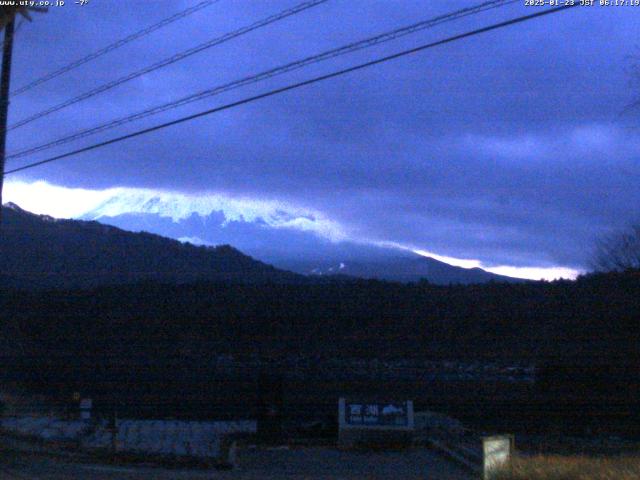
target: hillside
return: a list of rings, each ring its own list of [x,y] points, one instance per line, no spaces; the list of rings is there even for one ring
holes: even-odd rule
[[[342,248],[344,261],[332,264],[326,261],[281,260],[279,263],[282,267],[295,272],[307,272],[314,275],[329,275],[337,273],[358,278],[394,281],[406,283],[425,280],[437,285],[462,284],[480,284],[490,282],[513,283],[527,282],[527,280],[500,275],[488,272],[480,268],[464,268],[448,264],[444,262],[409,251],[371,246],[350,245]]]
[[[5,292],[3,313],[17,319],[24,329],[32,328],[34,335],[57,349],[62,346],[56,339],[64,338],[70,348],[96,352],[128,344],[129,333],[139,339],[132,346],[150,345],[157,354],[159,345],[200,355],[207,353],[306,354],[381,357],[430,356],[455,358],[519,360],[536,363],[559,358],[624,359],[637,348],[635,342],[640,329],[636,320],[640,314],[640,275],[631,273],[600,275],[570,281],[460,286],[437,286],[426,283],[408,285],[370,280],[317,283],[262,284],[206,282],[176,285],[147,282],[132,285],[99,287],[94,289],[51,292]]]
[[[100,222],[95,221],[56,219],[49,216],[32,214],[9,202],[5,207],[3,233],[0,239],[0,276],[6,285],[25,288],[83,288],[101,285],[127,284],[147,280],[171,283],[188,283],[196,281],[221,281],[255,283],[273,282],[282,283],[316,282],[323,283],[341,278],[358,278],[413,282],[425,279],[434,284],[468,284],[493,282],[518,282],[522,280],[490,273],[478,268],[469,269],[458,267],[405,250],[345,242],[333,243],[306,232],[291,232],[275,229],[270,230],[248,223],[232,222],[224,228],[216,227],[215,222],[208,224],[213,233],[224,232],[223,240],[231,240],[254,252],[261,253],[282,268],[277,268],[246,255],[225,243],[221,246],[195,245],[143,231],[135,232],[128,231],[144,218],[144,225],[151,230],[161,231],[164,220],[145,217],[100,218]],[[124,229],[101,222],[123,223]]]
[[[72,288],[111,284],[125,284],[146,280],[170,283],[187,283],[200,280],[255,283],[274,282],[304,282],[304,277],[278,269],[248,257],[232,247],[226,245],[217,247],[195,246],[144,232],[133,233],[92,221],[63,220],[27,212],[12,204],[7,204],[4,209],[2,232],[0,239],[0,273],[6,285],[33,288]]]

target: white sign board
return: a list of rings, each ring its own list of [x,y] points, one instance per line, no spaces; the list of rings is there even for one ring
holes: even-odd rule
[[[499,470],[505,468],[510,464],[514,445],[514,439],[512,435],[502,435],[498,436],[487,437],[483,438],[483,463],[484,479],[488,480],[492,479],[494,474]]]
[[[365,403],[360,402],[356,403],[346,403],[346,416],[345,420],[347,424],[352,425],[365,427],[370,426],[408,426],[408,411],[406,403]]]
[[[339,398],[339,435],[338,440],[341,447],[352,447],[360,445],[373,444],[379,445],[384,444],[403,445],[409,443],[414,430],[413,401],[382,401],[348,400],[344,398]]]
[[[339,399],[339,423],[340,429],[371,429],[386,430],[390,429],[413,430],[414,424],[413,401],[395,402],[374,402],[348,401],[343,398]]]

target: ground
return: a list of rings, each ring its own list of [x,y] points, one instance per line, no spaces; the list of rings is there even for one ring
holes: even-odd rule
[[[472,478],[452,463],[432,451],[422,448],[399,452],[343,452],[327,447],[279,449],[247,449],[239,452],[237,468],[233,471],[168,469],[151,466],[120,466],[83,462],[72,462],[40,453],[27,452],[4,448],[0,453],[0,480],[77,480],[81,479],[102,480],[122,480],[155,479],[159,480],[204,479],[242,479],[250,480],[303,479],[307,480],[352,479],[404,479],[465,480]]]

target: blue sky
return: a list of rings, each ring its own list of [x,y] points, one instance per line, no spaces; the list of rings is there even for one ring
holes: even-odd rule
[[[191,198],[243,199],[237,206],[284,205],[293,212],[311,212],[323,221],[323,235],[330,224],[342,237],[397,244],[490,269],[529,269],[541,278],[545,270],[566,275],[587,269],[596,237],[638,220],[640,197],[640,140],[637,111],[620,113],[640,95],[640,86],[631,73],[639,48],[640,7],[595,7],[574,9],[454,43],[102,149],[8,177],[5,201],[30,202],[24,207],[68,217],[93,207],[85,192],[126,191],[169,192]],[[8,152],[33,146],[182,96],[362,38],[480,2],[467,1],[330,1],[145,76],[8,133]],[[214,5],[11,100],[10,124],[122,75],[299,3],[294,1],[221,0]],[[17,34],[12,85],[17,88],[54,69],[198,2],[194,1],[156,1],[93,0],[81,7],[69,2],[23,24]],[[181,108],[72,144],[8,163],[7,168],[241,98],[342,67],[534,11],[522,2],[476,15]]]

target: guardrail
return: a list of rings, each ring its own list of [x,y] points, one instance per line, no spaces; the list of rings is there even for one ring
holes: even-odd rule
[[[447,439],[440,437],[425,436],[420,442],[456,463],[471,473],[480,475],[483,470],[483,464],[482,451],[480,447],[480,442],[474,443],[467,440],[458,439]]]
[[[514,437],[510,435],[503,435],[484,437],[473,435],[458,436],[432,435],[426,434],[419,440],[424,444],[453,461],[471,473],[480,476],[485,480],[491,480],[497,471],[506,467],[510,464],[514,451]]]

